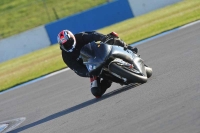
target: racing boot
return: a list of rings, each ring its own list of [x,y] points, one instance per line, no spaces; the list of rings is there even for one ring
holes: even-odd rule
[[[111,86],[112,82],[108,80],[103,79],[100,84],[101,85],[102,95],[106,92],[107,89]]]
[[[100,78],[96,76],[91,76],[90,78],[91,88],[91,92],[96,98],[100,98],[102,95],[102,91],[100,85]]]
[[[91,87],[91,91],[93,95],[97,98],[100,98],[106,91],[111,85],[113,83],[110,81],[102,79],[100,83],[100,78],[95,76],[91,76],[93,77],[90,77]]]

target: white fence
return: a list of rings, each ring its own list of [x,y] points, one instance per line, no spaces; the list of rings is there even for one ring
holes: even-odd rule
[[[45,26],[42,26],[35,28],[31,30],[18,34],[5,39],[0,40],[0,62],[3,62],[10,59],[21,56],[22,55],[32,52],[39,49],[44,48],[48,46],[50,46],[50,42],[48,36],[44,27]]]
[[[169,5],[182,1],[183,0],[128,0],[131,7],[132,11],[134,15],[135,16],[139,16],[143,14],[145,14],[152,11],[166,6]]]

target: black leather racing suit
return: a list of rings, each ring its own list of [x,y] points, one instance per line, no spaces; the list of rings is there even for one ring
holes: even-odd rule
[[[91,42],[96,41],[105,41],[107,37],[107,36],[97,32],[93,31],[91,32],[82,32],[75,34],[74,35],[76,39],[76,46],[73,52],[68,52],[64,51],[61,47],[62,52],[62,56],[63,60],[69,68],[73,70],[76,74],[82,77],[89,77],[89,73],[86,67],[83,63],[82,60],[79,59],[80,51],[83,46]]]

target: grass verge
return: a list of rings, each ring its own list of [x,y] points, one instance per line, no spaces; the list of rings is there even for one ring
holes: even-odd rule
[[[186,0],[184,1],[167,7],[147,14],[142,16],[127,20],[117,24],[98,30],[100,32],[106,34],[112,31],[116,31],[124,41],[128,43],[132,43],[149,37],[160,33],[183,25],[200,19],[200,0]],[[0,91],[2,91],[22,83],[26,82],[30,80],[52,72],[66,67],[62,60],[59,47],[58,45],[54,45],[49,47],[26,55],[0,64]]]
[[[107,2],[107,0],[64,0],[60,1],[52,0],[31,0],[33,1],[27,0],[0,0],[0,19],[1,17],[0,24],[0,38],[4,38],[27,30],[59,19],[77,13],[84,11],[91,8],[102,4]]]

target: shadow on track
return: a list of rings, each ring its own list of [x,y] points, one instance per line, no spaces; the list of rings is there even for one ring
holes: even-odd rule
[[[140,85],[140,84],[135,83],[137,84],[131,84],[124,87],[120,88],[108,93],[104,94],[101,98],[97,99],[95,98],[82,103],[74,106],[72,107],[59,112],[46,117],[42,119],[37,121],[24,126],[16,129],[12,131],[8,132],[10,133],[14,133],[23,131],[30,128],[41,124],[46,122],[68,114],[74,112],[83,108],[89,106],[93,104],[101,101],[115,95],[123,92],[136,87]]]

